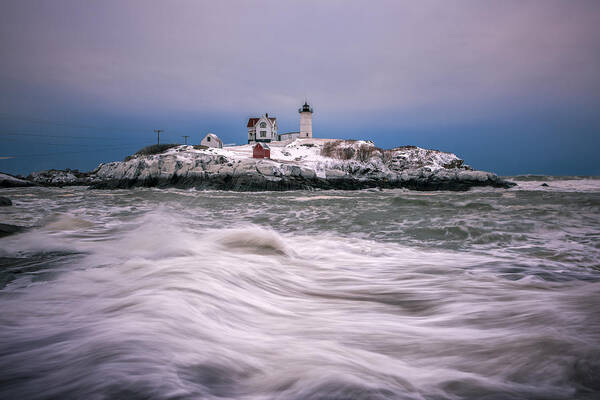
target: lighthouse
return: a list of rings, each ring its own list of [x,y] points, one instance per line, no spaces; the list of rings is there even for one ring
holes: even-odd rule
[[[304,105],[299,109],[300,117],[300,138],[312,138],[312,116],[313,110],[305,100]]]

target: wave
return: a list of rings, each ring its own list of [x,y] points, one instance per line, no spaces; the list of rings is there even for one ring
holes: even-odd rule
[[[315,195],[311,196],[302,196],[290,198],[290,200],[301,202],[307,202],[321,200],[334,200],[347,199],[351,198],[349,196],[329,195]]]
[[[85,219],[80,218],[67,214],[61,213],[57,213],[45,218],[41,223],[44,229],[52,231],[61,231],[83,229],[92,227],[95,224]]]
[[[468,210],[485,211],[490,211],[495,210],[495,207],[490,204],[481,202],[467,202],[467,203],[463,205],[463,208]]]
[[[574,180],[600,180],[600,176],[581,176],[575,175],[571,176],[549,175],[541,175],[529,174],[527,175],[522,175],[510,176],[502,177],[509,180],[516,181],[551,181]]]
[[[592,177],[548,177],[552,179],[529,179],[515,180],[518,186],[512,187],[511,191],[525,190],[530,191],[570,192],[600,192],[600,178]]]
[[[391,199],[391,204],[395,206],[429,206],[434,205],[437,203],[430,200],[423,198],[417,198],[419,199],[412,198],[402,197],[398,196],[400,197],[395,197]]]
[[[248,227],[241,229],[236,229],[215,233],[215,240],[222,245],[229,251],[238,251],[248,253],[270,255],[288,255],[292,254],[292,250],[285,244],[280,235],[273,231],[255,227]]]
[[[13,282],[0,292],[3,308],[0,319],[0,398],[123,398],[296,399],[483,398],[504,394],[518,398],[590,398],[599,389],[594,378],[600,371],[598,352],[600,321],[599,283],[577,280],[557,281],[522,272],[522,279],[507,279],[505,275],[515,261],[506,257],[400,245],[325,233],[282,232],[253,225],[208,227],[187,216],[162,207],[98,235],[98,227],[67,219],[65,230],[37,228],[10,241],[13,256],[49,249],[53,245],[77,253],[77,257],[45,266],[60,270],[55,275],[28,282]],[[455,235],[458,241],[472,234],[470,228],[456,227],[425,235]]]

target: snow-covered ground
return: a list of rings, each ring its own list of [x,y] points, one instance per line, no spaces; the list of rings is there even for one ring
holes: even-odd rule
[[[301,161],[303,160],[319,162],[325,161],[327,158],[320,155],[323,145],[327,142],[334,141],[334,139],[312,139],[297,139],[293,141],[277,142],[268,143],[271,150],[271,159],[275,161]],[[253,144],[245,144],[247,145],[231,146],[220,148],[196,149],[192,146],[181,146],[169,149],[164,154],[177,154],[178,157],[185,158],[186,153],[202,153],[214,155],[221,155],[232,161],[247,159],[251,159],[253,155]]]
[[[125,161],[102,164],[88,175],[87,182],[96,188],[126,188],[135,186],[190,187],[229,190],[291,190],[312,188],[353,190],[376,186],[391,187],[408,187],[420,190],[465,190],[474,186],[508,187],[508,184],[489,172],[471,170],[454,154],[408,146],[387,150],[379,149],[371,142],[365,141],[309,138],[285,142],[270,142],[271,159],[256,159],[252,157],[253,145],[230,146],[223,148],[207,148],[196,146],[177,146],[158,154],[129,156]]]
[[[325,144],[331,142],[338,142],[337,146],[343,148],[352,148],[355,154],[363,146],[375,147],[371,141],[310,138],[283,142],[269,142],[271,160],[276,163],[285,163],[298,164],[306,168],[313,169],[318,177],[324,178],[327,170],[337,169],[342,170],[354,169],[367,166],[382,171],[387,171],[391,168],[396,169],[425,168],[432,172],[444,168],[448,168],[453,165],[460,168],[462,161],[455,154],[409,146],[388,150],[389,161],[385,162],[379,149],[375,149],[369,160],[360,161],[355,158],[344,160],[322,155],[322,151]],[[176,155],[178,160],[183,162],[190,161],[198,154],[221,155],[231,162],[252,159],[253,149],[253,144],[219,148],[196,149],[192,146],[181,146],[170,149],[163,154],[169,154]]]
[[[379,148],[369,141],[310,138],[284,142],[270,142],[271,159],[254,159],[252,144],[219,148],[208,148],[183,145],[173,147],[159,154],[144,155],[138,154],[128,157],[124,160],[101,164],[93,171],[82,173],[75,170],[51,170],[32,173],[27,179],[37,184],[53,186],[78,185],[90,185],[96,188],[125,188],[137,186],[190,187],[229,190],[292,190],[309,188],[354,190],[377,186],[388,187],[407,187],[419,190],[465,190],[474,186],[510,187],[509,183],[502,181],[494,174],[482,171],[474,171],[454,154],[408,146],[385,150]]]

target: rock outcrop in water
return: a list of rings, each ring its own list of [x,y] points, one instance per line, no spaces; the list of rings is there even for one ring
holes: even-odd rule
[[[378,149],[371,142],[318,139],[299,139],[289,143],[271,143],[271,159],[252,159],[250,145],[220,149],[195,149],[191,146],[179,146],[159,155],[135,156],[126,161],[101,164],[90,176],[90,184],[95,188],[164,187],[195,188],[246,191],[310,189],[361,189],[374,187],[387,188],[407,188],[417,190],[466,190],[475,186],[511,187],[510,183],[501,179],[493,173],[473,170],[454,154],[408,146],[387,150]]]
[[[0,173],[0,188],[23,187],[32,186],[36,185],[30,181],[23,179],[4,173]]]
[[[16,226],[16,225],[0,223],[0,237],[8,236],[17,233],[19,233],[25,230],[26,228],[22,226]]]
[[[90,172],[80,172],[76,170],[52,170],[33,173],[26,179],[36,184],[47,186],[89,185],[93,188],[104,189],[143,187],[169,187],[245,191],[269,191],[311,189],[325,189],[406,188],[416,190],[465,190],[477,186],[488,186],[506,188],[514,185],[492,173],[473,170],[454,154],[408,146],[385,150],[375,147],[372,142],[310,138],[292,141],[271,143],[271,159],[253,159],[251,145],[222,148],[200,148],[192,146],[177,146],[159,154],[129,156],[124,161],[102,164]]]
[[[26,178],[33,183],[45,186],[86,186],[90,184],[90,172],[81,172],[77,170],[65,169],[67,170],[60,170],[53,169],[44,171],[34,172]]]

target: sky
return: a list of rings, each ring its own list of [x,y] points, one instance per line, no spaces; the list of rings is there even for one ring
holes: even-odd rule
[[[164,129],[160,142],[181,143],[188,134],[190,143],[198,143],[207,132],[215,132],[226,144],[247,142],[246,118],[267,113],[278,118],[279,132],[299,130],[298,107],[307,99],[314,108],[313,133],[315,137],[373,140],[379,148],[413,145],[456,153],[472,167],[502,174],[600,175],[600,0],[459,0],[455,1],[351,0],[254,1],[152,0],[2,0],[0,8],[0,171],[19,175],[50,168],[90,170],[102,162],[116,161],[157,140],[153,129]]]

